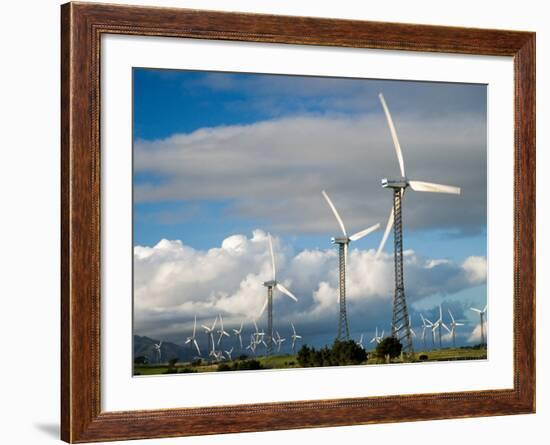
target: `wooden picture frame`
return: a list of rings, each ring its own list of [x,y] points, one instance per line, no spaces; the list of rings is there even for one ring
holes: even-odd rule
[[[70,443],[301,428],[529,413],[535,412],[535,34],[528,32],[476,29],[313,18],[95,4],[69,3],[61,6],[61,149],[61,234],[61,326],[62,330],[61,387],[61,438]],[[102,412],[100,401],[100,308],[101,304],[100,247],[100,75],[101,35],[118,34],[345,47],[506,56],[513,56],[515,74],[514,273],[514,389],[325,400],[126,412]]]

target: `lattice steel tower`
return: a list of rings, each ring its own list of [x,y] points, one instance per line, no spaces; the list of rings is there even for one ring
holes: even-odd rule
[[[333,242],[339,245],[339,318],[337,335],[336,340],[342,341],[350,339],[349,328],[347,317],[346,300],[346,259],[349,240],[348,238],[335,238]]]
[[[392,317],[392,336],[398,339],[403,346],[403,353],[410,354],[414,353],[412,338],[410,330],[408,310],[406,300],[404,283],[403,264],[403,242],[402,219],[402,197],[407,185],[406,181],[386,181],[383,183],[383,187],[393,188],[394,231],[394,270],[395,284]]]
[[[267,343],[266,354],[271,356],[273,349],[273,287],[275,287],[277,283],[275,280],[270,280],[272,281],[264,282],[264,284],[267,288],[267,330],[266,334],[267,338],[266,345]]]

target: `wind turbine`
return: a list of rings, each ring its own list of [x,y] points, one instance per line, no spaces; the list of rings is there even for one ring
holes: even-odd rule
[[[441,328],[444,327],[450,334],[450,330],[443,321],[442,316],[442,308],[440,304],[439,306],[439,317],[434,323],[432,328],[432,332],[435,332],[436,328],[438,330],[439,338],[439,344],[440,350],[442,347],[442,332]]]
[[[249,348],[254,354],[255,355],[256,346],[257,346],[256,340],[253,333],[252,335],[251,333],[250,343],[246,347],[247,351]]]
[[[242,321],[239,329],[232,329],[233,332],[235,336],[237,336],[239,340],[240,347],[241,351],[243,349],[242,338],[241,334],[243,329],[244,321]]]
[[[154,344],[154,350],[156,353],[158,358],[158,363],[161,363],[161,350],[162,342],[161,340],[158,344]]]
[[[360,340],[355,343],[360,347],[362,348],[360,349],[364,349],[363,340],[364,336],[363,332],[360,336]]]
[[[452,321],[451,322],[451,332],[453,344],[453,347],[456,348],[455,333],[456,327],[459,326],[463,326],[464,324],[465,323],[458,322],[454,319],[453,315],[450,309],[448,309],[448,311]]]
[[[422,338],[424,346],[425,349],[426,347],[426,343],[425,334],[427,329],[429,329],[432,333],[432,347],[434,342],[432,327],[433,329],[433,323],[422,315],[421,313],[420,316],[422,320]]]
[[[218,362],[224,359],[223,354],[221,351],[212,350],[210,354],[210,355],[214,357],[214,360],[218,361]]]
[[[277,345],[277,352],[280,352],[280,349],[283,342],[287,340],[286,339],[281,337],[278,331],[276,331],[276,337],[275,342]]]
[[[263,338],[265,334],[262,330],[262,332],[259,331],[257,324],[255,320],[253,320],[253,322],[255,329],[254,334],[253,332],[252,336],[256,345],[260,343]]]
[[[216,317],[211,327],[205,325],[201,325],[205,332],[209,337],[209,345],[212,344],[212,348],[211,350],[212,352],[215,348],[214,333],[214,331],[218,318]]]
[[[414,180],[409,180],[406,176],[403,156],[395,127],[389,109],[381,92],[379,98],[383,108],[390,131],[397,157],[401,174],[399,179],[382,179],[382,187],[393,189],[393,204],[384,234],[378,250],[377,256],[383,249],[393,225],[394,231],[394,254],[395,288],[393,304],[392,321],[394,326],[402,325],[401,330],[393,330],[391,334],[402,342],[404,352],[413,354],[413,346],[410,328],[407,322],[408,312],[405,294],[403,270],[403,238],[402,215],[402,201],[405,191],[409,186],[413,191],[454,194],[460,194],[460,188],[456,187]]]
[[[276,265],[271,236],[268,232],[268,238],[272,267],[272,279],[263,283],[263,284],[267,289],[267,296],[259,315],[260,317],[267,307],[268,311],[267,342],[266,349],[267,347],[267,355],[272,354],[273,342],[273,289],[275,288],[296,302],[299,300],[286,288],[276,280]]]
[[[487,305],[486,305],[483,310],[482,310],[472,307],[470,309],[475,312],[479,313],[480,317],[481,340],[481,344],[483,345],[487,344],[486,343],[484,328],[484,320],[486,313],[487,309]]]
[[[196,339],[196,314],[194,318],[194,323],[193,332],[192,336],[186,338],[185,344],[188,344],[192,342],[192,343],[195,347],[197,351],[199,356],[201,356],[201,353],[199,348],[198,343]]]
[[[376,326],[376,330],[375,335],[370,341],[371,344],[376,342],[378,344],[381,342],[384,336],[384,332],[383,330],[380,336],[378,334],[378,329]]]
[[[220,329],[217,331],[219,335],[218,341],[217,344],[220,345],[220,343],[223,337],[225,336],[229,337],[230,336],[229,333],[224,330],[223,324],[223,320],[221,314],[219,314],[220,325]]]
[[[297,340],[301,340],[302,338],[302,336],[298,335],[296,331],[295,327],[291,321],[292,332],[293,331],[291,338],[292,340],[292,350],[293,352],[295,348],[295,344]]]
[[[348,235],[342,219],[333,203],[325,190],[322,190],[322,194],[332,211],[342,231],[343,237],[331,237],[331,243],[339,245],[339,301],[340,305],[338,329],[336,340],[349,340],[349,327],[347,318],[346,301],[346,271],[348,247],[350,242],[359,240],[370,233],[379,228],[380,224],[376,224],[366,229],[360,231],[348,237]]]
[[[232,346],[230,350],[226,350],[224,351],[228,359],[228,360],[232,360],[232,353],[234,348]]]

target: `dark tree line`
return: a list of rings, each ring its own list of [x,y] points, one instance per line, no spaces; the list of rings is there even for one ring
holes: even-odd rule
[[[358,345],[352,340],[347,341],[335,341],[331,347],[326,346],[318,350],[312,347],[305,345],[297,352],[297,362],[303,367],[316,367],[333,366],[356,365],[367,361],[368,355],[365,350]]]

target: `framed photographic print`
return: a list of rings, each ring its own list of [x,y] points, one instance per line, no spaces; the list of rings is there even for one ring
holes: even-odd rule
[[[62,6],[62,436],[68,443],[528,413],[535,411],[535,37],[534,33],[125,6],[70,3]]]

